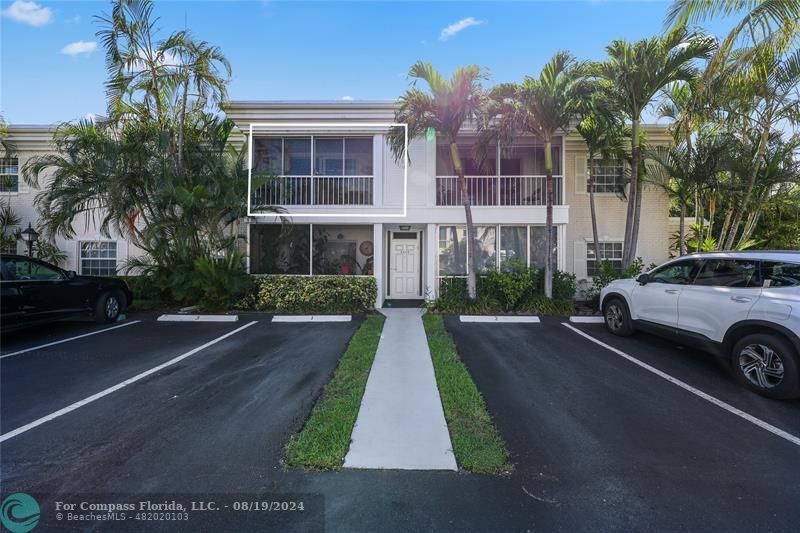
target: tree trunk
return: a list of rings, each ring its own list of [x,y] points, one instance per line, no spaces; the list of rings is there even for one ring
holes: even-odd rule
[[[594,174],[593,170],[594,166],[593,162],[594,160],[593,154],[589,153],[589,165],[587,186],[589,194],[590,214],[592,229],[594,251],[595,265],[599,266],[601,259],[599,256],[600,252],[599,239],[599,235],[597,225],[596,207],[594,193]]]
[[[742,202],[735,214],[725,244],[724,249],[730,250],[733,247],[736,235],[743,216],[749,206],[751,200],[756,179],[761,166],[762,159],[768,142],[771,121],[767,120],[764,125],[754,161]]]
[[[552,171],[553,167],[552,156],[552,147],[550,139],[546,139],[544,144],[545,160],[546,188],[546,223],[545,254],[544,293],[547,298],[552,298],[552,283],[553,275],[552,252],[553,206],[553,180]]]
[[[467,255],[469,259],[467,266],[467,286],[469,298],[473,299],[477,297],[476,282],[476,274],[478,270],[477,252],[478,248],[471,210],[471,201],[466,184],[462,163],[455,140],[451,140],[450,145],[451,158],[457,178],[458,189],[465,211],[467,239],[467,244],[468,248]]]
[[[183,166],[183,148],[185,136],[185,121],[188,96],[188,89],[189,81],[188,75],[184,81],[184,89],[182,97],[182,101],[178,136],[177,147],[177,166],[178,174],[182,176]]]
[[[681,256],[686,255],[687,251],[686,249],[685,234],[686,201],[681,200],[680,212],[679,225],[679,255]]]
[[[623,255],[622,270],[626,269],[630,266],[635,256],[635,246],[634,235],[636,212],[637,196],[639,192],[638,181],[639,183],[638,170],[640,153],[639,138],[639,117],[633,121],[632,127],[631,148],[631,178],[629,187],[628,202],[626,217],[625,235],[623,245]]]

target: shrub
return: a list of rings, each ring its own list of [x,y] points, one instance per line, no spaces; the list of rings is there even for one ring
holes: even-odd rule
[[[601,261],[595,274],[592,279],[592,287],[588,293],[589,300],[596,309],[599,305],[599,298],[601,290],[612,281],[619,279],[633,278],[639,275],[645,269],[642,257],[637,257],[628,268],[621,272],[610,261],[606,260]]]
[[[440,282],[439,297],[430,306],[432,310],[442,312],[468,313],[515,312],[564,315],[571,312],[576,289],[576,279],[574,274],[558,271],[553,273],[553,298],[549,299],[544,296],[544,282],[543,269],[529,268],[522,264],[510,264],[502,271],[491,271],[477,279],[477,298],[473,299],[468,298],[465,278],[443,278]]]
[[[310,276],[268,275],[256,277],[254,281],[254,308],[260,310],[293,313],[360,313],[374,309],[377,293],[377,283],[373,276]],[[250,303],[246,299],[239,304],[247,307]]]

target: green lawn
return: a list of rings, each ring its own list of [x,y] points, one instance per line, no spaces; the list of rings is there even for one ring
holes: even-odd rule
[[[445,329],[442,315],[426,314],[422,318],[426,332],[435,370],[436,378],[453,446],[454,453],[459,468],[478,473],[496,474],[509,472],[513,470],[505,444],[494,425],[482,397],[465,366],[460,359],[452,339]]]
[[[376,314],[368,316],[353,336],[345,353],[342,357],[332,379],[326,386],[322,394],[301,431],[290,439],[285,448],[285,461],[289,466],[316,469],[339,469],[347,452],[369,373],[373,362],[385,319],[383,315]]]

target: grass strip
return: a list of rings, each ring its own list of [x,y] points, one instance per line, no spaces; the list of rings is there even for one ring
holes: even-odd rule
[[[460,469],[478,473],[489,474],[507,473],[513,470],[505,443],[499,434],[487,410],[484,399],[478,390],[466,367],[459,358],[455,344],[445,328],[442,315],[426,314],[422,317],[432,357],[436,378],[456,460]]]
[[[341,467],[349,446],[352,432],[358,413],[368,377],[376,352],[385,319],[382,314],[369,315],[354,334],[330,381],[325,387],[302,430],[291,437],[285,448],[285,461],[289,466],[313,469],[337,469]]]

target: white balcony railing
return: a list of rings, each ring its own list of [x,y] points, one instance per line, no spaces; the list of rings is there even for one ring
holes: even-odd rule
[[[373,176],[275,176],[262,178],[253,178],[253,182],[251,194],[252,206],[308,206],[357,205],[368,206],[373,204]]]
[[[471,201],[471,205],[478,206],[546,206],[546,177],[541,175],[529,176],[465,176],[466,185]],[[457,206],[462,204],[458,188],[456,176],[436,176],[436,206]],[[553,176],[553,205],[562,205],[562,198],[563,176]]]

